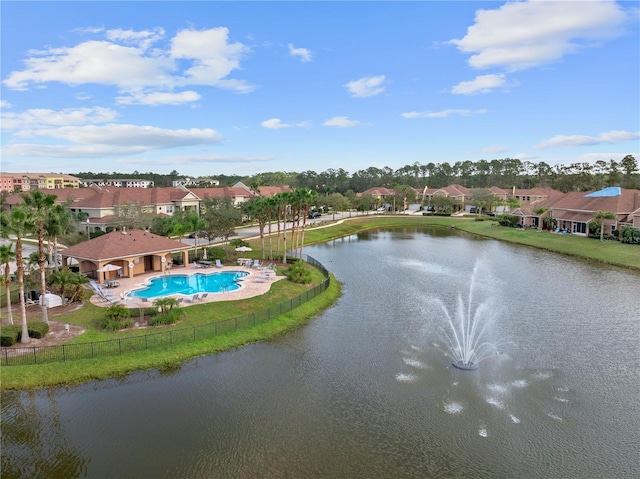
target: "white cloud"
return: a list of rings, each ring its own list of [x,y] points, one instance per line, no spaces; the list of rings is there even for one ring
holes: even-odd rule
[[[70,126],[51,129],[34,130],[33,134],[71,141],[75,143],[115,145],[129,145],[142,146],[150,149],[171,148],[199,144],[218,143],[223,137],[213,129],[182,129],[172,130],[149,126],[141,126],[129,124],[111,124],[102,126],[91,125],[85,126]]]
[[[246,46],[240,43],[228,43],[228,36],[229,32],[227,28],[221,27],[204,30],[187,29],[178,32],[171,42],[170,56],[174,59],[191,60],[194,64],[183,73],[183,78],[176,83],[183,85],[207,85],[230,89],[240,92],[248,92],[254,88],[242,80],[225,79],[232,71],[240,68],[240,61],[249,50]]]
[[[135,89],[150,85],[171,83],[171,77],[167,72],[172,69],[172,63],[168,58],[160,56],[145,56],[143,51],[135,47],[117,45],[111,42],[90,40],[70,48],[57,48],[35,53],[24,61],[26,70],[11,72],[3,82],[9,88],[17,90],[27,90],[32,83],[36,85],[51,82],[59,82],[71,85],[94,84],[114,85],[124,90]]]
[[[510,149],[504,146],[499,146],[495,145],[497,146],[486,147],[481,149],[480,152],[484,154],[492,154],[505,152],[509,150]]]
[[[65,159],[74,158],[86,159],[111,157],[144,153],[148,148],[131,146],[127,147],[110,145],[53,145],[31,144],[12,144],[2,149],[2,154],[7,156],[24,157],[59,158]]]
[[[449,43],[457,46],[460,51],[473,54],[468,61],[472,67],[480,69],[494,67],[500,67],[510,71],[520,70],[557,61],[567,54],[574,53],[582,48],[595,45],[600,41],[620,36],[623,25],[628,21],[628,17],[620,5],[610,0],[594,0],[590,1],[528,1],[508,2],[497,9],[476,11],[475,24],[468,28],[465,36],[460,39],[453,39]]]
[[[411,119],[418,118],[444,118],[448,117],[452,115],[469,116],[479,114],[483,114],[488,113],[486,109],[473,110],[465,109],[447,109],[437,112],[429,112],[431,111],[423,112],[409,112],[400,114],[405,118]]]
[[[124,96],[116,97],[116,103],[124,105],[129,104],[135,104],[155,106],[160,105],[179,105],[197,101],[201,99],[201,95],[193,91],[184,91],[179,93],[163,92],[154,92],[150,93],[134,92],[128,96]]]
[[[8,101],[4,100],[0,100],[0,108],[4,109],[8,109],[12,107],[12,106]]]
[[[636,140],[640,139],[640,133],[636,132],[618,131],[608,131],[597,136],[577,135],[557,135],[549,139],[543,140],[533,148],[540,149],[567,146],[587,146],[601,144],[610,144]]]
[[[220,27],[206,30],[187,29],[180,31],[165,45],[150,49],[150,45],[159,41],[164,31],[159,28],[150,31],[110,30],[106,33],[108,40],[88,40],[71,47],[48,48],[40,51],[29,51],[29,57],[23,61],[25,69],[10,72],[3,82],[6,87],[16,90],[26,90],[33,86],[41,86],[51,82],[59,82],[74,86],[88,84],[112,85],[127,93],[157,89],[163,91],[179,86],[192,85],[212,86],[242,93],[252,91],[254,87],[243,80],[228,78],[231,73],[240,68],[240,62],[249,49],[241,43],[229,43],[228,38],[228,29]]]
[[[235,156],[213,155],[204,154],[206,155],[172,155],[164,157],[164,164],[176,164],[185,165],[192,164],[225,163],[261,163],[273,161],[274,157],[252,156]],[[141,160],[138,158],[129,159],[123,160],[122,163],[137,163]],[[149,160],[150,164],[155,160]]]
[[[352,81],[344,85],[350,93],[352,97],[368,97],[377,95],[383,92],[385,89],[383,85],[385,81],[385,74],[373,77],[364,77],[358,80]]]
[[[117,115],[115,111],[108,108],[94,107],[92,108],[65,109],[57,111],[48,109],[30,109],[21,113],[7,112],[2,114],[2,129],[37,128],[49,126],[85,125],[92,123],[104,123],[113,121]]]
[[[165,34],[165,30],[157,26],[154,30],[148,30],[136,31],[132,30],[114,29],[106,31],[106,38],[111,41],[137,45],[146,51],[149,47],[154,43],[161,39]]]
[[[347,119],[349,118],[345,116],[337,116],[339,117],[334,117],[324,122],[322,126],[343,127],[354,127],[360,125],[359,121]]]
[[[81,35],[90,34],[96,34],[104,31],[104,27],[80,27],[82,28],[77,28],[72,30],[72,31]]]
[[[504,86],[506,82],[504,74],[492,74],[486,75],[477,76],[474,80],[461,82],[452,88],[451,93],[468,95],[478,93],[488,93],[497,88]]]
[[[305,48],[296,48],[290,43],[289,42],[288,47],[290,55],[300,57],[301,61],[303,62],[307,62],[311,61],[312,57],[312,55],[311,51]]]
[[[282,123],[280,119],[278,118],[272,118],[274,119],[264,120],[266,121],[261,122],[261,126],[270,129],[274,129],[289,128],[294,126],[290,124]]]
[[[222,136],[217,131],[210,129],[185,129],[171,130],[148,126],[142,126],[127,124],[110,124],[102,126],[67,126],[56,128],[46,128],[31,130],[23,130],[17,137],[27,138],[42,137],[52,139],[54,144],[42,144],[18,143],[9,145],[1,151],[3,155],[63,158],[94,158],[138,154],[150,151],[199,145],[216,144],[222,140]],[[61,141],[66,141],[71,144],[60,144]]]

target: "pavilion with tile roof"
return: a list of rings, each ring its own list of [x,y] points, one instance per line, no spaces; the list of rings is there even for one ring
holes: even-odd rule
[[[99,283],[115,277],[115,271],[105,273],[104,275],[96,272],[109,264],[119,267],[124,277],[132,278],[137,275],[153,272],[164,273],[171,262],[171,253],[182,253],[183,265],[188,266],[188,252],[190,245],[142,230],[129,230],[127,231],[115,231],[78,244],[61,251],[63,264],[68,265],[70,259],[74,259],[80,263],[80,272],[97,279]]]

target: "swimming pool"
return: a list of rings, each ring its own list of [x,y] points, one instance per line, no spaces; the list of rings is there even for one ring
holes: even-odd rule
[[[176,294],[189,295],[200,293],[220,293],[233,291],[239,289],[241,279],[250,273],[239,271],[225,271],[206,274],[198,273],[190,275],[167,275],[150,279],[148,285],[140,289],[134,290],[130,292],[129,297],[138,298],[157,298]]]

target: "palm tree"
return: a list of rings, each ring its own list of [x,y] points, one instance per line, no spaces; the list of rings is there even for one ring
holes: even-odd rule
[[[41,306],[42,321],[48,324],[48,312],[46,302],[44,299],[46,291],[45,249],[44,244],[45,222],[48,212],[54,208],[56,195],[47,195],[38,190],[33,190],[26,194],[21,194],[25,207],[32,213],[38,237],[38,260],[40,271],[40,278],[41,294],[43,298]]]
[[[548,209],[548,207],[541,207],[533,209],[534,213],[538,216],[538,229],[541,230],[543,226],[544,222],[542,216]]]
[[[600,241],[604,243],[604,220],[615,220],[616,218],[615,213],[608,211],[604,211],[600,210],[602,211],[598,211],[594,217],[594,219],[600,222]]]
[[[60,296],[64,299],[66,296],[67,288],[74,283],[75,277],[74,279],[75,274],[67,268],[62,268],[53,271],[49,278],[51,285],[56,287]]]
[[[269,247],[269,260],[273,261],[273,254],[272,227],[273,219],[276,215],[277,205],[277,201],[275,197],[265,198],[266,220],[268,229]]]
[[[486,201],[478,200],[480,201],[476,201],[477,215],[478,216],[481,214],[482,210],[486,205]]]
[[[6,235],[11,234],[15,235],[16,239],[16,247],[15,251],[17,268],[17,274],[19,289],[19,298],[22,321],[22,330],[21,343],[28,343],[30,340],[28,333],[26,310],[26,304],[24,290],[24,273],[22,239],[26,232],[34,228],[35,223],[32,217],[23,206],[19,205],[13,208],[10,212],[0,215],[1,232]]]
[[[47,213],[44,225],[44,232],[48,242],[48,260],[50,267],[52,264],[57,271],[58,269],[58,264],[56,259],[58,251],[58,238],[68,232],[74,222],[74,216],[63,204],[55,204]]]
[[[266,198],[262,197],[256,197],[243,204],[244,213],[253,221],[254,220],[258,222],[260,240],[261,244],[261,258],[265,260],[264,235],[264,231],[267,219]]]
[[[16,255],[12,248],[13,244],[10,243],[9,245],[0,245],[0,263],[4,264],[4,279],[7,301],[7,319],[9,324],[13,324],[12,309],[10,293],[10,284],[11,280],[10,271],[10,263],[15,259]]]
[[[306,222],[309,212],[310,206],[316,203],[318,197],[318,193],[314,191],[306,188],[303,192],[303,198],[302,196],[303,204],[303,209],[302,213],[303,219],[302,232],[300,248],[300,258],[302,258],[304,243],[304,236],[306,228]]]

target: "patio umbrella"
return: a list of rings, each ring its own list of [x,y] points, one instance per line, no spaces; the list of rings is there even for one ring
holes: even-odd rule
[[[107,264],[101,268],[100,268],[95,271],[102,272],[107,272],[114,271],[122,269],[122,267],[111,264]]]
[[[234,249],[238,252],[245,252],[252,251],[252,248],[251,248],[247,246],[241,246]]]
[[[206,260],[207,260],[207,249],[205,249],[207,248],[203,249],[203,259]]]

